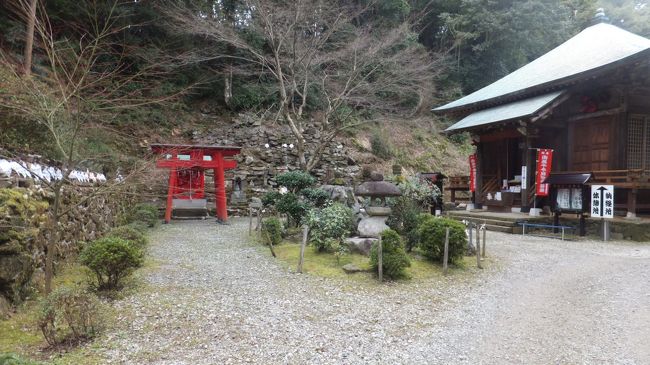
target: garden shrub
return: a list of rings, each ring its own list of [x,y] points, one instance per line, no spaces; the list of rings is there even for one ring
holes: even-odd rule
[[[0,353],[0,365],[39,365],[43,363],[41,363],[29,360],[21,357],[16,354],[10,353]]]
[[[98,329],[99,321],[99,302],[96,296],[86,290],[79,287],[69,287],[63,286],[54,291],[41,302],[41,309],[38,316],[38,325],[49,345],[55,345],[69,341],[80,342],[94,337]]]
[[[262,229],[263,231],[263,237],[269,244],[269,240],[274,246],[280,244],[282,240],[282,233],[283,227],[282,223],[279,219],[275,217],[271,217],[263,221]]]
[[[143,263],[143,256],[141,250],[127,241],[123,239],[115,237],[105,237],[94,241],[87,245],[82,251],[80,255],[80,260],[82,264],[90,268],[95,274],[97,279],[98,289],[114,289],[119,288],[121,280],[130,274],[135,268],[140,267]]]
[[[372,136],[370,140],[371,148],[373,154],[378,157],[385,160],[390,159],[393,155],[392,148],[386,136],[376,131]]]
[[[310,210],[306,217],[306,223],[310,228],[310,242],[316,247],[318,251],[339,251],[343,249],[339,244],[350,234],[354,223],[354,214],[350,208],[340,203],[335,203],[319,210],[315,209]]]
[[[411,251],[417,244],[419,240],[417,230],[419,221],[418,218],[421,213],[422,209],[416,201],[404,196],[402,196],[392,200],[391,207],[392,208],[391,213],[387,220],[386,224],[405,238],[407,251]]]
[[[410,258],[405,251],[403,246],[402,239],[398,233],[391,229],[381,232],[382,254],[382,262],[383,274],[389,278],[396,279],[403,278],[407,276],[405,269],[411,266]],[[371,266],[375,272],[378,270],[378,242],[371,247],[370,256],[370,260]]]
[[[402,180],[398,185],[403,197],[407,198],[412,200],[422,207],[426,207],[436,202],[441,194],[440,189],[432,183],[426,180],[422,180],[417,177],[410,177]]]
[[[450,228],[449,241],[449,252],[448,257],[450,262],[456,262],[462,258],[467,248],[467,237],[465,231],[465,227],[461,222],[446,218],[436,217],[426,214],[422,214],[418,228],[419,244],[424,256],[435,261],[443,260],[446,228]]]
[[[271,206],[275,205],[282,197],[284,195],[277,191],[271,191],[266,193],[262,196],[261,200],[264,206]]]
[[[130,243],[140,249],[143,249],[147,243],[147,239],[144,233],[136,228],[132,226],[128,225],[122,225],[124,226],[119,226],[112,229],[108,232],[108,236],[120,238]]]
[[[130,211],[128,215],[128,223],[141,222],[150,227],[155,227],[159,222],[159,216],[158,208],[150,204],[141,203],[135,205]]]
[[[276,178],[276,182],[281,186],[286,187],[289,191],[293,193],[297,193],[304,189],[309,187],[315,184],[316,180],[313,176],[306,172],[302,171],[292,171],[280,174]]]
[[[321,207],[325,205],[329,200],[329,193],[324,190],[320,188],[304,188],[300,193],[310,204],[316,207]]]
[[[139,232],[144,234],[147,230],[149,228],[147,224],[137,221],[139,222],[133,222],[122,226],[124,226],[129,227]]]
[[[275,207],[278,212],[286,214],[297,224],[299,224],[309,209],[309,205],[305,201],[300,200],[298,196],[292,193],[285,194],[276,202]]]

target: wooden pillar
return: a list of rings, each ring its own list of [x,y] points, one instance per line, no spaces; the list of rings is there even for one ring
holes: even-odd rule
[[[535,176],[531,173],[534,169],[533,161],[531,157],[531,140],[529,131],[526,128],[526,133],[524,137],[525,142],[524,145],[522,160],[525,164],[526,168],[526,185],[522,184],[521,189],[521,212],[526,213],[530,212],[530,207],[528,197],[530,191],[531,183],[531,176]],[[521,179],[524,179],[523,175]]]
[[[170,173],[167,199],[165,217],[165,223],[169,223],[171,219],[173,200],[173,192],[175,191],[177,180],[177,168],[171,168]]]
[[[638,189],[629,189],[627,193],[627,218],[636,218],[637,202],[637,197]]]
[[[475,176],[476,182],[475,201],[474,201],[476,209],[481,209],[483,201],[483,178],[482,178],[484,167],[484,163],[483,148],[482,143],[476,143],[476,178]]]
[[[228,218],[227,213],[227,204],[225,188],[225,173],[223,156],[220,152],[213,157],[219,160],[218,167],[214,169],[215,192],[216,210],[216,215],[218,220],[222,222],[226,222]]]
[[[450,189],[450,199],[451,203],[455,203],[456,202],[455,191],[456,193],[455,189]]]

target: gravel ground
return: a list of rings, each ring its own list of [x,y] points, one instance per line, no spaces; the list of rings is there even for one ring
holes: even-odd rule
[[[160,265],[145,272],[146,287],[138,293],[114,304],[119,314],[120,324],[93,346],[110,363],[147,364],[362,364],[650,364],[650,246],[586,241],[574,242],[492,233],[488,233],[488,261],[485,270],[469,268],[467,273],[417,282],[374,284],[351,283],[288,272],[261,249],[247,243],[247,220],[233,218],[231,225],[223,226],[207,221],[174,222],[153,233],[150,254]]]

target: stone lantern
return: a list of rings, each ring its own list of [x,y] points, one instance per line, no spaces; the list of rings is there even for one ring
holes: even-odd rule
[[[386,225],[386,221],[391,212],[391,208],[386,205],[386,197],[396,197],[401,195],[399,188],[394,184],[383,180],[383,175],[374,172],[371,176],[371,181],[364,182],[355,189],[355,195],[370,198],[370,203],[364,208],[368,216],[359,221],[358,230],[360,237],[368,237],[379,238],[382,231],[390,228]]]

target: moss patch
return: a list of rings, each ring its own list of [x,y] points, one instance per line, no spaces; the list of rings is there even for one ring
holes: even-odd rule
[[[336,278],[359,282],[368,282],[376,280],[374,273],[370,272],[370,258],[359,254],[349,254],[342,256],[338,262],[333,254],[317,252],[313,247],[308,246],[305,251],[305,260],[303,266],[304,273],[327,278]],[[433,263],[425,259],[417,253],[410,254],[411,266],[405,269],[409,279],[397,280],[404,283],[425,281],[443,276],[442,265]],[[274,247],[277,258],[284,267],[295,271],[299,260],[300,245],[295,243],[285,243]],[[456,276],[471,272],[470,268],[476,267],[475,257],[465,257],[455,265],[450,265],[449,276]],[[341,267],[350,263],[360,268],[369,271],[350,274],[345,273]],[[263,246],[265,254],[269,252],[267,248]],[[488,263],[484,261],[484,266]]]

